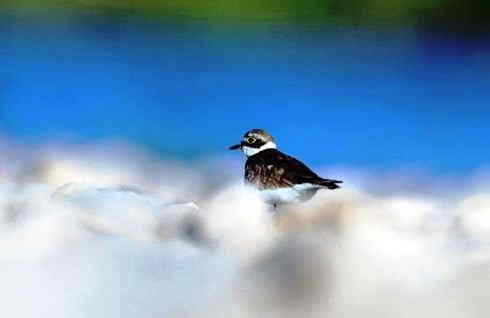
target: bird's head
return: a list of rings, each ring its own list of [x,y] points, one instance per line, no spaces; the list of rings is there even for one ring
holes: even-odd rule
[[[238,149],[242,150],[247,157],[251,156],[257,153],[266,149],[276,149],[277,147],[273,137],[265,131],[261,129],[253,129],[246,132],[243,137],[242,141],[238,144],[229,147],[230,150],[234,150]]]

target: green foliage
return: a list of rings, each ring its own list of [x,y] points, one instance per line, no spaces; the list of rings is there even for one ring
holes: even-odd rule
[[[475,24],[479,30],[487,28],[490,22],[490,5],[486,2],[475,0],[470,1],[466,0],[42,0],[17,0],[0,4],[0,8],[10,8],[46,14],[55,14],[61,10],[69,9],[71,13],[98,13],[106,15],[123,15],[132,14],[152,19],[170,20],[202,20],[214,23],[276,22],[281,23],[331,23],[351,25],[368,24],[420,24],[424,26],[447,25],[450,30],[463,21],[466,26]]]

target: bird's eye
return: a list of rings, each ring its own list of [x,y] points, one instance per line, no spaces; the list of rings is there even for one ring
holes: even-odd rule
[[[256,139],[257,138],[251,137],[247,137],[246,140],[247,143],[251,144],[255,143]]]

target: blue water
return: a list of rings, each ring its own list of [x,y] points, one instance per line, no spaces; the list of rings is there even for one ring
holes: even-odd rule
[[[299,157],[311,165],[336,165],[383,169],[416,166],[438,173],[469,173],[488,164],[490,156],[489,128],[490,72],[490,46],[483,41],[446,36],[421,34],[411,29],[360,29],[325,26],[260,25],[152,24],[125,19],[92,19],[36,21],[10,15],[0,23],[0,55],[2,62],[0,73],[0,134],[36,145],[58,139],[87,143],[109,138],[124,139],[166,155],[172,155],[191,160],[227,152],[226,147],[238,141],[249,128],[265,128],[274,135],[283,150]]]

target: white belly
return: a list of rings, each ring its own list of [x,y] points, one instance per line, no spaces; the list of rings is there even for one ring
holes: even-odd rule
[[[310,184],[304,184],[296,185],[292,187],[288,188],[268,189],[259,191],[262,196],[266,202],[273,204],[296,203],[303,202],[309,200],[320,188],[319,186]]]

